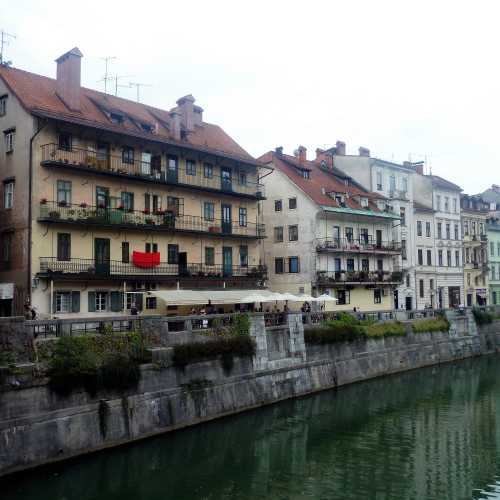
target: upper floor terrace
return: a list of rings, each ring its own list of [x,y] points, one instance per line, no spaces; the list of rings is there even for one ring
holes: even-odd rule
[[[401,253],[402,250],[401,243],[392,240],[390,241],[386,241],[366,235],[366,238],[334,238],[328,239],[318,238],[316,241],[316,248],[318,252],[334,252],[355,253],[378,254],[390,254],[392,255]]]
[[[145,152],[141,153],[140,159],[136,159],[133,148],[124,146],[121,155],[111,154],[109,143],[97,144],[95,148],[83,148],[75,147],[70,143],[64,145],[52,143],[41,145],[41,165],[48,168],[65,168],[85,174],[92,173],[143,182],[165,184],[174,186],[260,200],[264,198],[264,185],[257,182],[257,174],[253,166],[253,172],[227,165],[218,164],[217,159],[201,161],[194,156],[183,158],[178,154],[162,154],[155,155]]]

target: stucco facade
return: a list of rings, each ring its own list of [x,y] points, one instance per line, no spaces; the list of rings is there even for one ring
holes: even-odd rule
[[[500,225],[498,219],[492,217],[488,219],[486,226],[488,243],[488,255],[489,277],[489,298],[490,304],[495,305],[500,304]]]

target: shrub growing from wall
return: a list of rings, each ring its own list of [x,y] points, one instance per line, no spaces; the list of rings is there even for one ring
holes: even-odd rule
[[[443,317],[437,318],[418,320],[412,323],[412,329],[414,333],[437,332],[448,332],[450,327],[449,321]]]

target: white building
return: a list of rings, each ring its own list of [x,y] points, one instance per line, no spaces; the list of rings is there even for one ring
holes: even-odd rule
[[[311,293],[317,295],[327,292],[339,299],[335,308],[342,309],[380,310],[393,308],[393,290],[401,282],[401,273],[394,270],[393,261],[400,259],[401,247],[393,237],[394,226],[399,224],[399,216],[393,213],[384,196],[370,192],[332,165],[331,157],[320,154],[315,161],[306,161],[306,149],[300,146],[296,156],[285,155],[280,148],[261,157],[261,161],[274,169],[273,174],[264,178],[267,199],[262,202],[262,210],[270,235],[264,243],[264,259],[269,271],[269,286],[273,291],[297,293]]]

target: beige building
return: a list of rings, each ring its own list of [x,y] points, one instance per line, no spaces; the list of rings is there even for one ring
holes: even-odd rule
[[[351,310],[355,307],[364,311],[393,309],[393,291],[401,281],[401,272],[396,272],[392,264],[400,258],[401,250],[400,244],[393,239],[393,228],[399,221],[399,217],[392,212],[385,197],[369,192],[338,169],[333,167],[330,156],[319,153],[315,160],[307,161],[305,148],[299,147],[296,156],[285,155],[281,148],[263,155],[260,160],[274,169],[273,174],[263,179],[266,187],[266,200],[262,202],[262,209],[269,236],[263,244],[264,260],[269,271],[269,286],[274,291],[319,295],[327,292],[338,300],[332,309]]]
[[[256,288],[264,285],[265,271],[261,265],[259,248],[265,227],[259,221],[258,204],[264,195],[259,179],[259,164],[219,127],[203,121],[203,111],[189,94],[178,100],[176,108],[166,111],[80,87],[81,54],[76,48],[57,59],[57,78],[53,79],[12,68],[0,67],[0,126],[4,136],[0,149],[0,173],[3,189],[0,217],[1,257],[0,280],[0,314],[19,314],[30,299],[42,316],[122,311],[136,301],[148,312],[164,312],[164,307],[154,298],[130,293],[152,289],[195,288]]]

